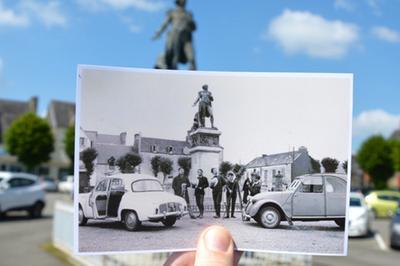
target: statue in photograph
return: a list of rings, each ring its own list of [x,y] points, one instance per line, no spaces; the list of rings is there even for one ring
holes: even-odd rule
[[[214,118],[212,110],[212,103],[214,99],[210,91],[208,91],[208,86],[209,85],[205,84],[202,87],[202,91],[199,92],[197,97],[193,105],[195,107],[198,103],[198,108],[197,117],[198,115],[197,121],[199,122],[199,126],[201,127],[205,127],[205,118],[208,117],[210,118],[211,126],[213,129],[214,127]]]
[[[153,40],[158,39],[170,24],[172,25],[167,37],[165,53],[160,55],[155,65],[155,69],[178,69],[178,63],[189,64],[189,70],[196,70],[196,65],[194,55],[194,51],[192,39],[192,34],[196,29],[196,25],[193,19],[192,13],[185,9],[186,4],[186,0],[175,0],[176,8],[167,12],[167,15],[165,20],[158,31],[154,34]]]

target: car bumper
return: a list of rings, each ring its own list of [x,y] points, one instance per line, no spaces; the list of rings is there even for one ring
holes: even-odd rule
[[[390,239],[390,243],[392,247],[400,247],[400,232],[397,232],[393,230],[392,229]]]
[[[369,230],[368,222],[367,220],[363,220],[359,219],[357,220],[353,220],[349,222],[349,228],[348,233],[349,237],[351,237],[364,236],[368,234]]]
[[[148,217],[148,220],[156,222],[164,220],[168,217],[175,217],[179,219],[180,218],[189,213],[187,212],[189,211],[177,211],[175,212],[171,212],[159,214],[153,215]]]

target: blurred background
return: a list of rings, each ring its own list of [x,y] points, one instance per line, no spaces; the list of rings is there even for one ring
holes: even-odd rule
[[[159,54],[164,51],[165,35],[158,41],[150,40],[163,21],[167,11],[175,5],[175,1],[149,0],[0,0],[0,172],[0,207],[8,204],[16,209],[29,202],[31,184],[40,184],[45,194],[35,192],[41,203],[27,211],[14,211],[0,213],[0,265],[160,265],[169,257],[167,253],[79,257],[72,254],[72,170],[75,111],[75,89],[77,64],[91,64],[113,66],[152,68]],[[194,43],[198,70],[285,72],[329,72],[354,73],[354,94],[352,164],[352,193],[350,202],[349,253],[347,257],[320,257],[246,252],[239,263],[246,265],[397,265],[400,255],[400,214],[398,207],[400,196],[400,84],[399,66],[400,58],[400,1],[379,0],[275,1],[189,1],[186,8],[193,13],[198,28],[194,33]],[[15,184],[8,184],[5,180],[19,177]],[[6,193],[10,186],[15,186],[15,194]],[[329,94],[325,98],[329,109]],[[34,175],[24,175],[25,171]]]

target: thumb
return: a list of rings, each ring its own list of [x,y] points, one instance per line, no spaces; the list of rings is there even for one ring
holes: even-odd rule
[[[233,242],[232,237],[228,231],[224,227],[220,226],[212,226],[203,231],[198,242],[195,263],[196,266],[210,265],[211,266],[232,266],[234,261],[234,246]]]

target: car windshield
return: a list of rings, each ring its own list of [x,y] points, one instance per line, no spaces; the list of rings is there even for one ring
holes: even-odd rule
[[[288,191],[294,191],[297,187],[300,182],[299,180],[295,180],[295,182],[294,180],[288,188]]]
[[[350,206],[357,207],[361,207],[362,205],[361,200],[360,198],[352,197],[350,199]]]
[[[146,180],[142,180],[136,181],[132,183],[132,191],[135,192],[142,192],[159,191],[163,191],[163,189],[159,181],[155,180],[148,179]]]

